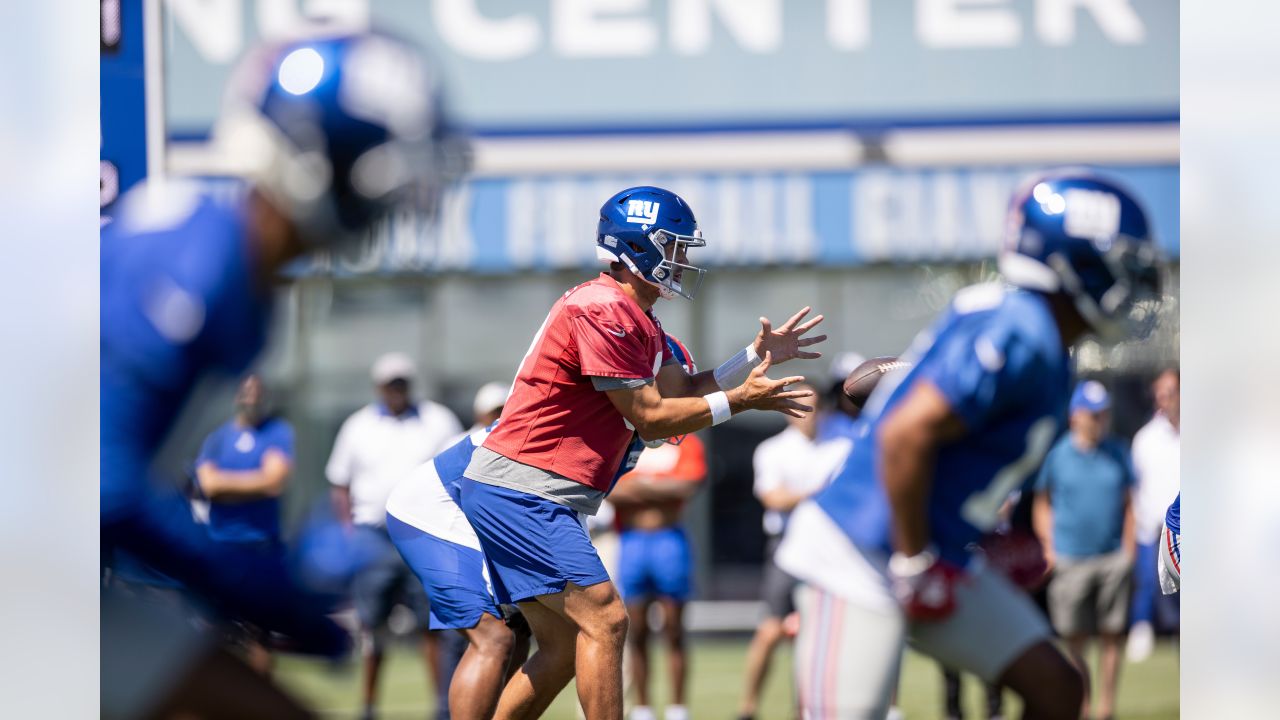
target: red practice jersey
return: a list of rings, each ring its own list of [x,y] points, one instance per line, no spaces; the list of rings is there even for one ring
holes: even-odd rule
[[[625,379],[651,379],[671,357],[658,319],[627,296],[611,276],[603,274],[568,291],[553,307],[523,361],[498,425],[483,444],[486,448],[518,462],[551,472],[602,491],[608,491],[634,433],[603,391],[595,390],[590,377]]]

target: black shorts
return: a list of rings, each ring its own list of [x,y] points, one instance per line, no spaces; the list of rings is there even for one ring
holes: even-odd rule
[[[777,549],[781,542],[782,535],[768,537],[766,545],[766,556],[762,584],[762,599],[766,606],[767,617],[782,619],[796,610],[792,595],[799,584],[798,580],[777,566],[774,560]]]
[[[357,526],[357,532],[366,534],[375,546],[379,548],[377,558],[356,575],[352,584],[352,600],[362,627],[366,629],[375,629],[385,625],[395,604],[404,604],[413,612],[419,629],[426,630],[429,626],[429,607],[427,595],[420,581],[404,561],[383,527]]]

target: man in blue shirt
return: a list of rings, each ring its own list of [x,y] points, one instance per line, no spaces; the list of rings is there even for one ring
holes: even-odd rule
[[[877,386],[855,428],[874,440],[857,444],[829,486],[795,510],[777,562],[805,583],[796,593],[802,623],[796,646],[796,674],[802,713],[813,718],[883,718],[887,714],[905,641],[950,667],[1011,688],[1023,698],[1027,717],[1076,720],[1084,693],[1080,674],[1053,644],[1039,610],[1008,577],[1021,574],[1006,557],[988,556],[976,548],[996,527],[1002,505],[1036,469],[1063,425],[1073,382],[1068,349],[1089,332],[1116,339],[1142,334],[1135,321],[1150,317],[1158,288],[1156,255],[1143,211],[1125,189],[1087,173],[1066,171],[1037,178],[1020,188],[1010,205],[1005,246],[998,259],[1001,272],[1012,288],[990,283],[961,290],[939,319],[919,335],[903,359],[914,364],[910,370]]]
[[[260,376],[252,373],[241,382],[235,397],[235,417],[212,432],[203,443],[196,464],[197,493],[209,502],[208,532],[216,541],[239,544],[247,550],[269,554],[283,551],[280,529],[280,498],[292,473],[294,450],[294,432],[288,421],[266,414],[266,393]],[[245,648],[246,658],[251,667],[265,675],[270,674],[272,657],[258,628],[240,625],[232,629],[234,636]]]
[[[1097,635],[1101,643],[1099,668],[1102,684],[1096,717],[1107,719],[1114,714],[1119,668],[1120,649],[1131,594],[1135,541],[1131,495],[1135,480],[1127,450],[1117,439],[1107,436],[1111,400],[1102,383],[1091,380],[1078,384],[1070,404],[1070,430],[1050,449],[1035,484],[1034,522],[1054,574],[1048,588],[1049,613],[1055,630],[1065,639],[1072,658],[1087,682],[1083,714],[1089,717],[1088,667],[1084,660],[1084,644],[1089,637]]]
[[[287,636],[295,650],[338,655],[349,646],[349,635],[326,616],[331,601],[294,581],[279,557],[216,541],[193,520],[177,487],[153,476],[150,464],[199,379],[209,374],[241,374],[264,347],[273,284],[286,263],[307,252],[352,243],[388,212],[411,203],[418,209],[430,204],[449,179],[450,153],[457,146],[440,116],[438,77],[414,48],[382,34],[361,32],[297,40],[260,49],[234,74],[213,141],[229,161],[244,162],[251,181],[239,199],[228,203],[185,183],[143,184],[123,198],[117,218],[103,229],[101,243],[100,431],[100,529],[104,558],[122,550],[177,580],[217,610]],[[319,567],[304,555],[293,569],[307,578],[332,571],[334,564]],[[395,78],[396,83],[370,82],[368,78]],[[348,556],[325,558],[340,566]],[[127,651],[127,640],[112,645]]]
[[[278,547],[281,542],[280,523],[280,499],[292,472],[294,452],[294,433],[291,425],[282,418],[266,415],[265,391],[259,375],[251,374],[243,380],[236,394],[234,418],[213,431],[202,444],[196,467],[200,494],[210,502],[208,525],[210,535],[217,540],[257,546],[270,550]]]

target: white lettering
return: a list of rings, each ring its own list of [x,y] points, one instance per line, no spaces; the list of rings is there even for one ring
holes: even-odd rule
[[[528,14],[513,15],[500,19],[487,18],[476,8],[476,0],[434,0],[431,6],[435,23],[442,38],[449,46],[460,54],[474,59],[493,62],[515,60],[529,55],[536,51],[541,42],[541,32],[536,18]]]
[[[363,29],[369,27],[369,0],[310,0],[304,13],[299,9],[297,0],[257,0],[257,22],[263,37],[269,39],[283,39],[292,38],[326,29]]]
[[[852,51],[864,48],[869,44],[871,23],[869,0],[827,0],[827,16],[826,31],[828,40],[834,49],[844,51]]]
[[[926,47],[939,48],[1005,47],[1017,46],[1021,38],[1021,26],[1014,12],[1003,6],[1008,4],[1008,0],[916,0],[916,34]]]
[[[1142,21],[1128,0],[1037,0],[1035,23],[1037,34],[1047,45],[1066,46],[1074,42],[1076,35],[1076,18],[1078,9],[1084,9],[1092,15],[1104,35],[1116,44],[1131,45],[1143,43],[1145,36],[1145,28]]]
[[[712,37],[712,14],[719,16],[727,31],[742,48],[750,52],[763,54],[777,51],[781,43],[782,27],[782,8],[779,0],[671,0],[669,19],[672,46],[677,53],[688,55],[705,54],[710,48]]]
[[[558,53],[568,57],[632,57],[649,55],[657,49],[658,33],[650,17],[618,17],[622,15],[643,12],[648,9],[648,0],[553,0],[551,6],[551,29],[552,43]]]
[[[242,50],[243,39],[242,0],[168,0],[169,8],[175,26],[181,29],[204,60],[212,63],[227,64],[234,60]]]

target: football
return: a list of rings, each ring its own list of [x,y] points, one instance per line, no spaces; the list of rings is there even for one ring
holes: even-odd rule
[[[843,383],[843,392],[846,398],[860,411],[882,378],[888,373],[909,367],[910,363],[900,360],[894,356],[884,356],[869,359],[859,365],[850,372]]]

